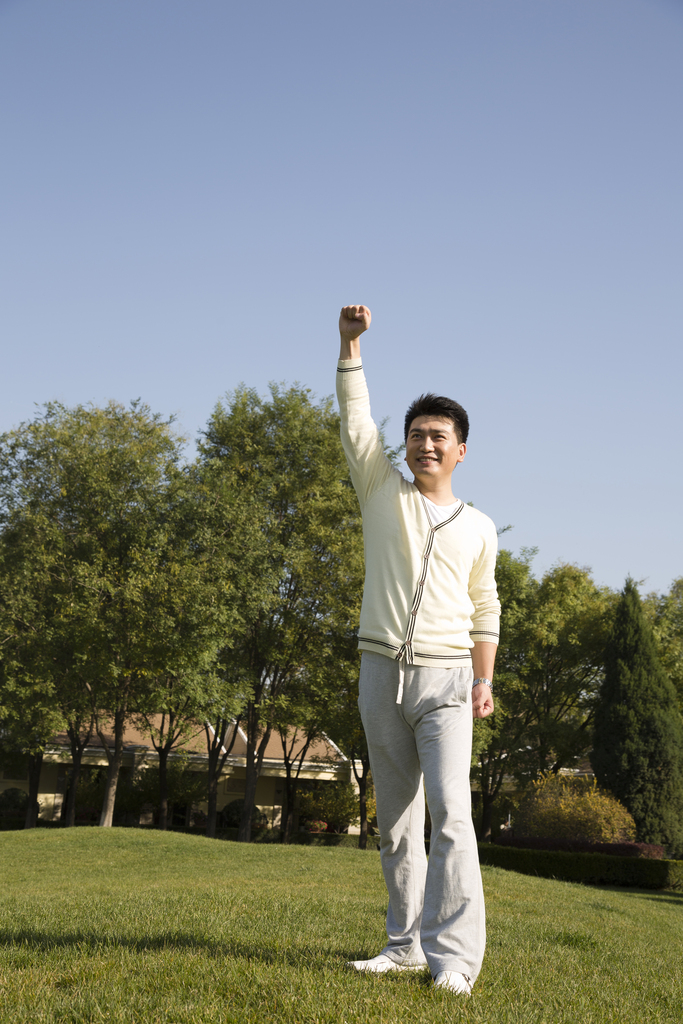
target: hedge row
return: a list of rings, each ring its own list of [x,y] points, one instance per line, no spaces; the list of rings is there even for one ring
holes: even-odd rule
[[[494,839],[496,845],[536,850],[560,851],[590,853],[601,853],[623,857],[637,857],[660,860],[665,858],[665,850],[663,846],[659,845],[634,842],[606,843],[591,842],[586,840],[527,837],[514,836],[502,833]]]
[[[291,837],[290,844],[295,845],[330,846],[336,846],[358,848],[359,835],[355,834],[296,832]],[[252,829],[251,841],[255,843],[281,843],[282,834],[279,829]],[[217,829],[216,835],[218,839],[237,840],[238,828]],[[379,850],[379,837],[373,836],[367,836],[367,850]]]
[[[523,849],[490,844],[479,844],[479,854],[481,863],[527,874],[567,881],[595,884],[619,885],[651,889],[683,890],[683,861],[655,860],[640,858],[627,858],[599,853],[580,853]]]

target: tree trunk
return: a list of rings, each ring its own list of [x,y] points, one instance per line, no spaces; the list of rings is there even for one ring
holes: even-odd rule
[[[68,725],[67,730],[70,742],[72,759],[72,768],[69,780],[67,794],[65,820],[65,827],[73,827],[75,823],[76,800],[82,765],[82,760],[85,749],[91,738],[94,726],[94,719],[91,717],[89,726],[85,735],[81,737],[80,721]]]
[[[99,823],[99,827],[111,827],[113,823],[113,818],[118,780],[123,757],[123,733],[125,721],[125,709],[117,709],[114,716],[114,747],[113,752],[99,726],[97,732],[102,742],[108,759],[108,768],[104,799]]]
[[[205,722],[205,731],[207,740],[208,760],[208,791],[207,798],[208,802],[206,832],[207,837],[215,839],[217,820],[217,796],[219,780],[227,759],[235,743],[239,728],[240,716],[236,720],[220,719],[216,722],[216,729]],[[233,723],[233,732],[230,742],[226,747],[225,738],[227,730]]]
[[[39,804],[38,798],[39,788],[43,759],[43,752],[29,755],[28,764],[29,800],[26,812],[24,829],[36,828],[38,822]]]
[[[479,841],[484,842],[491,842],[492,815],[495,796],[491,794],[481,791],[482,803],[482,817],[479,837]]]
[[[270,724],[263,734],[257,748],[253,737],[252,728],[248,728],[247,737],[245,797],[238,831],[237,842],[251,842],[251,835],[252,819],[255,807],[256,789],[266,748],[272,731]]]
[[[207,837],[211,838],[215,838],[216,834],[217,816],[217,803],[218,777],[216,773],[209,771],[208,794],[208,803],[206,833]]]
[[[290,803],[289,795],[287,795],[287,808],[282,831],[282,844],[290,844],[293,831],[294,819],[294,806],[293,799]]]
[[[358,781],[359,789],[360,823],[360,831],[358,843],[358,847],[363,850],[367,849],[368,824],[367,815],[367,775],[365,771]]]
[[[305,757],[317,731],[308,731],[298,753],[293,757],[299,729],[295,728],[290,745],[288,747],[288,730],[279,729],[282,746],[286,773],[285,782],[285,789],[287,809],[282,837],[282,843],[287,844],[291,841],[294,819],[294,812],[300,774]]]
[[[294,812],[297,789],[298,789],[298,779],[292,776],[290,764],[287,761],[286,766],[285,791],[287,809],[284,824],[282,839],[282,844],[289,844],[291,840],[294,821]]]
[[[258,779],[258,771],[254,756],[249,758],[249,748],[247,751],[247,763],[246,774],[245,793],[240,822],[238,830],[237,842],[251,842],[251,828],[252,820],[255,804],[256,788]]]
[[[72,767],[68,783],[67,798],[66,800],[65,827],[73,827],[75,823],[76,802],[78,785],[80,779],[83,751],[77,751],[73,756]]]
[[[368,824],[367,815],[367,785],[370,769],[369,760],[369,756],[366,751],[364,755],[357,759],[361,761],[362,767],[362,771],[359,775],[356,765],[356,757],[351,752],[351,762],[353,771],[359,790],[360,831],[358,845],[359,849],[367,849]]]
[[[169,750],[162,748],[158,749],[159,767],[159,805],[158,830],[168,830],[168,760]]]

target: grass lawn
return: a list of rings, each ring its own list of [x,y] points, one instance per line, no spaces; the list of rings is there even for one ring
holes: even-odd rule
[[[0,1022],[84,1022],[253,1024],[345,1024],[431,1022],[627,1024],[683,1021],[683,894],[585,887],[483,868],[488,911],[489,946],[483,970],[471,999],[430,991],[428,975],[416,973],[371,978],[346,971],[346,960],[375,955],[383,945],[386,899],[378,854],[350,849],[245,845],[183,835],[116,829],[81,829],[0,833]]]

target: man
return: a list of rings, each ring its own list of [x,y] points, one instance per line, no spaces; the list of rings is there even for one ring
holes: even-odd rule
[[[421,396],[408,411],[405,424],[406,461],[414,479],[410,484],[386,457],[373,420],[360,357],[360,335],[370,327],[371,315],[367,306],[344,306],[339,320],[341,347],[337,378],[342,442],[363,515],[366,573],[359,634],[361,659],[359,707],[367,737],[376,796],[382,866],[389,894],[386,947],[373,959],[351,963],[356,970],[376,973],[429,967],[436,987],[468,995],[481,967],[485,943],[484,903],[476,840],[472,824],[469,779],[473,717],[484,718],[493,711],[492,682],[500,611],[494,577],[497,537],[492,520],[454,497],[450,476],[465,456],[469,425],[466,411],[453,400],[433,395]],[[424,848],[424,789],[432,822],[429,863]]]

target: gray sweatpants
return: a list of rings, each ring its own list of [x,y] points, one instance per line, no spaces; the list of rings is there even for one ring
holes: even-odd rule
[[[485,910],[476,839],[472,822],[469,778],[472,736],[471,687],[473,675],[471,666],[448,669],[403,665],[386,656],[363,651],[361,661],[359,706],[366,735],[376,796],[382,868],[389,894],[389,907],[386,922],[388,941],[382,952],[398,963],[427,963],[434,978],[441,970],[458,971],[474,981],[480,970],[485,948]],[[425,853],[423,776],[432,824],[429,863]],[[397,703],[402,675],[403,682],[401,703]]]

